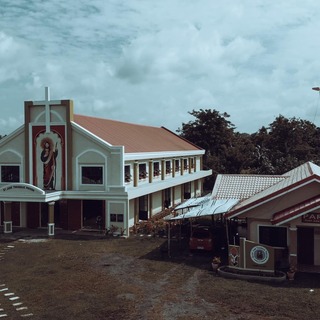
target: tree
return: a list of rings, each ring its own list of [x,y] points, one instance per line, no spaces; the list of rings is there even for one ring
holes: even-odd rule
[[[257,167],[262,174],[282,174],[308,161],[319,163],[319,152],[320,148],[319,133],[319,129],[312,123],[306,120],[298,119],[294,117],[290,119],[280,115],[269,125],[268,129],[262,127],[257,134],[252,134],[252,140],[255,145],[258,152]]]
[[[263,126],[255,134],[250,134],[235,132],[235,126],[228,120],[229,115],[213,109],[200,109],[199,111],[193,110],[190,114],[195,117],[195,120],[184,123],[177,131],[181,136],[206,150],[204,157],[204,169],[212,169],[213,173],[212,177],[205,182],[208,189],[212,188],[217,174],[229,173],[230,174],[282,174],[308,161],[311,161],[320,165],[320,161],[319,157],[320,151],[320,129],[309,121],[295,118],[288,119],[280,115],[267,127]]]
[[[227,118],[230,116],[226,113],[221,113],[213,109],[200,109],[199,111],[193,110],[188,113],[195,117],[195,120],[187,123],[183,123],[181,128],[176,131],[180,134],[180,136],[206,150],[204,157],[204,169],[213,169],[213,180],[217,173],[226,173],[229,171],[228,164],[230,156],[230,152],[234,139],[234,126]],[[212,178],[209,184],[213,185],[213,181]]]

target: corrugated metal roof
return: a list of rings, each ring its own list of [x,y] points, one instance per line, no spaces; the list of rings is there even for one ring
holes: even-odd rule
[[[265,189],[279,182],[287,177],[281,176],[257,175],[224,174],[221,174],[217,176],[216,182],[213,189],[212,197],[216,199],[224,199],[228,198],[244,200]]]
[[[141,125],[106,119],[80,115],[74,114],[74,122],[113,146],[125,146],[125,153],[156,152],[181,151],[187,151],[202,150],[202,149],[187,141],[164,127],[156,127]]]
[[[202,197],[192,198],[189,199],[177,206],[176,206],[174,210],[180,210],[188,208],[202,205],[210,201],[211,197],[211,194],[209,194],[207,195]]]
[[[297,186],[307,182],[312,176],[320,174],[320,168],[316,165],[310,162],[308,162],[278,177],[282,178],[276,183],[253,195],[247,199],[245,199],[232,209],[229,215],[231,216],[235,213],[239,213],[242,209],[251,207],[253,205],[258,203],[272,198],[277,195],[292,189]]]
[[[169,220],[179,220],[184,219],[201,217],[205,216],[209,216],[226,213],[227,212],[240,200],[237,199],[211,199],[211,200],[201,205],[194,207],[189,211],[172,218],[168,219]]]

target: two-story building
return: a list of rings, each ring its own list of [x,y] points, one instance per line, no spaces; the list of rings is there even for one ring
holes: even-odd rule
[[[0,140],[0,164],[1,170],[0,193],[0,222],[5,233],[11,233],[14,226],[32,228],[48,228],[49,235],[53,235],[56,228],[75,230],[86,228],[96,228],[97,217],[101,217],[102,228],[118,227],[128,236],[129,228],[140,220],[145,220],[167,208],[172,207],[191,197],[201,196],[204,178],[212,174],[211,170],[202,170],[202,158],[205,151],[163,127],[154,127],[74,114],[72,100],[50,100],[49,88],[46,88],[45,101],[25,101],[25,124],[7,136]]]

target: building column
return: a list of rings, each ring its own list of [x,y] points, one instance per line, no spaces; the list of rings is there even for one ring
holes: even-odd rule
[[[152,183],[153,181],[154,168],[153,167],[153,162],[151,159],[149,162],[149,183]]]
[[[12,203],[10,202],[4,202],[4,222],[3,220],[4,226],[4,233],[12,233]]]
[[[180,160],[180,175],[182,176],[184,173],[184,160],[182,157]]]
[[[172,199],[171,204],[174,208],[175,206],[175,187],[174,185],[171,189],[171,193]]]
[[[175,177],[175,159],[172,159],[172,177]]]
[[[139,172],[138,167],[138,162],[136,162],[138,161],[134,162],[133,169],[133,186],[136,187],[138,186],[139,173],[138,170]]]
[[[166,168],[166,164],[164,159],[162,159],[161,162],[161,180],[165,180],[166,170],[165,172]]]
[[[48,234],[49,236],[53,236],[55,233],[54,213],[54,208],[55,202],[51,202],[49,203],[48,204]]]
[[[295,227],[289,227],[289,239],[290,243],[289,250],[289,264],[292,265],[297,266],[297,228]]]
[[[138,206],[139,208],[138,202],[138,198],[136,198],[132,201],[134,201],[134,224],[136,225],[139,221],[139,217]]]

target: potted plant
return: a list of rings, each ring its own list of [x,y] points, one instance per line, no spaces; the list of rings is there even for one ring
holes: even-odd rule
[[[221,258],[217,256],[215,256],[212,261],[211,263],[213,271],[216,272],[217,272],[218,269],[221,263]]]
[[[125,175],[125,182],[130,182],[131,180],[131,176],[132,178],[131,174],[127,173]]]
[[[294,281],[295,274],[297,270],[296,266],[294,265],[290,265],[288,272],[287,270],[287,275],[288,279],[292,281],[293,279]]]
[[[141,180],[142,179],[146,179],[148,175],[149,174],[145,171],[143,171],[139,173],[139,179]]]

